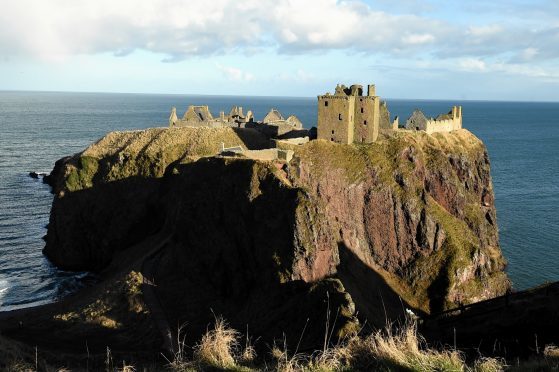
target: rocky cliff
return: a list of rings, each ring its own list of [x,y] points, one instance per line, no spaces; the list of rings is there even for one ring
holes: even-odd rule
[[[341,145],[317,140],[295,148],[295,156],[289,165],[238,158],[212,157],[222,141],[226,146],[243,145],[249,148],[267,147],[267,140],[251,130],[193,128],[176,128],[109,134],[82,153],[58,161],[50,179],[55,194],[44,252],[59,268],[112,272],[120,270],[132,261],[140,262],[142,274],[157,283],[155,293],[168,324],[188,323],[188,334],[194,339],[203,332],[214,314],[224,315],[234,326],[269,340],[285,337],[295,345],[301,336],[301,348],[322,344],[326,326],[334,336],[342,336],[357,329],[360,321],[376,327],[401,315],[405,305],[421,312],[434,312],[503,294],[510,288],[499,246],[488,153],[480,140],[465,130],[433,135],[400,131],[369,145]]]

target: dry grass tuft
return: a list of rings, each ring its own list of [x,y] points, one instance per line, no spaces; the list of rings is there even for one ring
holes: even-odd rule
[[[297,355],[290,356],[285,346],[281,348],[276,345],[274,345],[271,351],[271,355],[274,363],[273,371],[284,372],[291,372],[300,371],[304,369],[305,362],[302,355]]]
[[[221,318],[217,318],[215,324],[214,329],[208,331],[202,338],[199,344],[195,346],[193,355],[195,361],[199,365],[225,369],[234,367],[236,363],[236,353],[239,348],[239,344],[238,340],[240,336],[239,332],[228,327],[227,323]]]
[[[475,362],[474,367],[474,372],[495,372],[504,371],[506,366],[505,362],[499,359],[491,358],[481,358]]]
[[[396,332],[390,327],[383,331],[379,331],[365,338],[352,338],[346,346],[346,354],[352,367],[359,369],[402,370],[415,371],[465,371],[465,363],[459,352],[447,350],[438,351],[427,348],[423,339],[418,335],[415,323],[411,323]]]
[[[503,371],[505,367],[504,363],[498,359],[482,358],[469,367],[459,352],[451,350],[440,351],[428,348],[424,340],[418,335],[416,324],[411,322],[398,330],[388,327],[383,331],[379,331],[367,337],[354,336],[343,343],[311,354],[290,354],[285,343],[282,347],[274,345],[271,350],[272,364],[255,367],[256,353],[247,340],[244,350],[240,349],[240,333],[230,328],[223,319],[217,318],[214,328],[205,334],[199,344],[195,346],[192,361],[186,358],[183,345],[173,362],[168,365],[172,371],[190,371],[217,370],[294,372],[299,371],[320,372],[349,371],[353,370],[366,371],[374,370],[383,371],[467,371],[492,372]]]

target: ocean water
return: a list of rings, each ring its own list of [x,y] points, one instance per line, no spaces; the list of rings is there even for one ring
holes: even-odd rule
[[[215,116],[222,110],[228,112],[233,105],[239,105],[254,112],[256,119],[262,118],[270,108],[277,108],[285,115],[296,114],[308,128],[316,124],[316,98],[299,98],[161,95],[74,93],[0,92],[0,311],[9,310],[54,301],[95,279],[86,273],[74,273],[57,270],[41,254],[52,198],[48,186],[27,176],[30,171],[49,172],[57,159],[80,151],[107,132],[114,130],[141,129],[156,126],[166,126],[170,108],[175,105],[180,116],[189,104],[208,104]],[[559,257],[557,244],[559,233],[559,103],[531,103],[456,101],[395,100],[387,99],[390,112],[405,120],[415,108],[422,108],[426,114],[434,116],[449,109],[452,104],[461,103],[464,114],[464,126],[483,140],[488,148],[491,160],[502,248],[509,263],[508,272],[516,289],[523,289],[549,281],[559,281]]]

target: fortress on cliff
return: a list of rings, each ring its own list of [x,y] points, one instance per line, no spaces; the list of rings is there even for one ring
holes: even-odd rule
[[[415,110],[403,127],[400,127],[398,116],[391,120],[386,102],[376,95],[376,88],[374,84],[368,85],[366,93],[361,85],[354,84],[349,87],[338,84],[333,94],[328,93],[318,96],[317,109],[317,125],[310,130],[304,129],[304,125],[296,116],[292,115],[286,118],[276,109],[272,108],[262,120],[256,120],[252,111],[248,110],[245,115],[242,107],[234,106],[227,115],[222,110],[217,118],[213,116],[208,106],[189,106],[180,120],[177,115],[176,108],[173,106],[169,119],[169,127],[204,127],[217,128],[221,127],[248,128],[256,129],[275,141],[286,141],[294,145],[301,144],[313,139],[320,139],[344,144],[376,142],[380,132],[404,130],[424,131],[429,134],[440,132],[448,132],[462,128],[462,106],[455,106],[446,114],[439,115],[435,118],[428,118],[419,110]]]
[[[337,85],[334,94],[327,93],[318,97],[318,109],[317,138],[345,144],[358,143],[370,143],[376,141],[380,131],[393,130],[399,130],[399,118],[395,117],[393,121],[390,120],[390,114],[387,107],[386,102],[381,101],[380,97],[376,95],[375,85],[368,85],[366,95],[361,85],[352,85],[348,88],[344,85]],[[426,117],[420,110],[416,110],[406,122],[405,129],[412,130],[421,130],[431,134],[437,132],[447,132],[462,128],[462,107],[454,106],[448,114],[441,114],[435,119]]]

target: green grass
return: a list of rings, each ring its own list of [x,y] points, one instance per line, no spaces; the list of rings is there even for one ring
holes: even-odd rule
[[[98,159],[88,156],[80,156],[77,160],[77,166],[70,166],[70,171],[66,179],[66,188],[70,191],[74,191],[82,189],[89,188],[93,186],[93,179],[97,172],[99,167]]]

